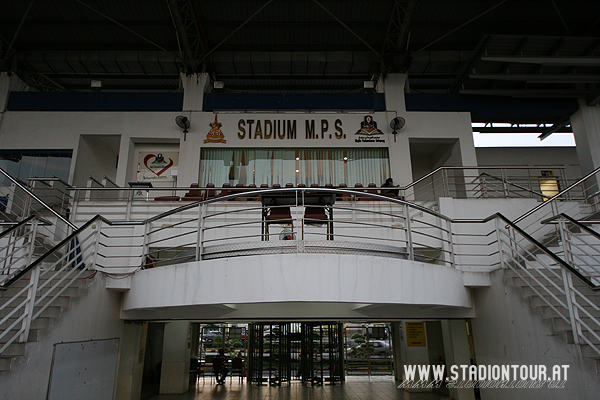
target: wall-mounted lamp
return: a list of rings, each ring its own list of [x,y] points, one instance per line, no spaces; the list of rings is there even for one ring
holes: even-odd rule
[[[100,80],[91,80],[91,90],[96,91],[100,91],[102,87],[102,81]]]
[[[213,84],[213,88],[216,90],[223,90],[225,85],[224,81],[214,81]]]

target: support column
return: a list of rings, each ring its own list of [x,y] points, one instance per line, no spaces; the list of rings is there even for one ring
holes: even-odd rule
[[[188,321],[177,321],[165,323],[163,350],[160,385],[159,394],[182,394],[187,392],[189,388],[189,380],[191,349],[191,330],[191,323]]]
[[[183,107],[183,111],[188,111],[192,112],[197,111],[202,111],[204,95],[208,90],[208,86],[210,82],[210,79],[207,73],[203,73],[189,74],[181,73],[180,77],[184,92]]]
[[[388,146],[390,155],[390,171],[395,183],[401,186],[405,186],[413,181],[411,161],[410,160],[410,150],[408,134],[406,130],[399,130],[394,140],[393,135],[389,135],[389,142]],[[384,90],[385,94],[386,109],[388,112],[388,119],[387,123],[397,116],[403,116],[406,114],[405,97],[405,88],[407,80],[406,74],[393,73],[387,75],[382,85],[378,86],[378,91]]]
[[[396,381],[402,381],[403,375],[403,368],[401,364],[402,356],[403,328],[402,322],[391,322],[391,330],[392,346],[394,365],[394,376]]]
[[[426,366],[430,365],[428,344],[427,343],[426,325],[424,321],[417,321],[412,320],[408,321],[402,321],[403,340],[401,340],[401,351],[402,357],[397,363],[401,382],[409,380],[405,373],[404,365],[416,366],[422,365]],[[406,388],[402,390],[410,392],[431,392],[433,388],[420,388]],[[426,379],[420,379],[425,377],[419,376],[417,366],[415,376],[410,382],[416,383],[421,380],[431,381],[431,375]]]
[[[120,347],[120,351],[118,373],[115,389],[115,400],[140,400],[142,383],[144,362],[147,327],[147,323],[142,324],[133,322],[125,321]]]
[[[5,111],[7,106],[9,95],[11,91],[26,91],[28,86],[13,73],[5,72],[0,72],[0,114]]]
[[[190,122],[189,132],[185,135],[181,129],[179,156],[179,165],[178,186],[189,186],[190,184],[198,182],[198,175],[201,149],[204,144],[202,137],[206,137],[209,128],[210,117],[206,121],[206,117],[202,115],[204,95],[209,91],[210,78],[207,73],[186,74],[182,73],[180,77],[184,93],[182,115],[186,116]]]
[[[587,106],[584,100],[579,100],[579,110],[571,116],[571,123],[576,142],[576,148],[582,174],[584,175],[592,171],[600,166],[600,105],[591,106]],[[592,193],[599,190],[600,177],[588,179],[586,186]]]
[[[446,364],[447,368],[453,365],[471,365],[471,353],[468,338],[466,324],[466,320],[442,320],[441,322],[444,345]],[[452,399],[459,400],[475,400],[474,389],[470,388],[457,389],[451,388],[448,393]],[[447,376],[451,379],[451,374],[447,370]],[[459,382],[462,381],[462,377],[459,377]]]

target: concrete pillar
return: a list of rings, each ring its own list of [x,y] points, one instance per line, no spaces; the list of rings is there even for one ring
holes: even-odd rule
[[[424,321],[419,321],[411,320],[409,321],[402,321],[402,329],[403,339],[401,342],[401,352],[402,358],[395,364],[398,364],[397,368],[400,369],[401,378],[399,380],[403,382],[407,380],[404,365],[430,365],[429,354],[426,337],[426,325]],[[405,391],[412,392],[431,392],[432,388],[406,388]],[[417,373],[412,382],[416,382],[422,379],[418,373],[418,366]],[[431,376],[426,379],[429,383],[431,380]]]
[[[448,369],[453,365],[471,365],[471,354],[469,345],[465,320],[442,320],[441,322],[445,354],[445,362]],[[452,399],[459,400],[475,400],[474,389],[470,388],[459,389],[451,388],[448,393]],[[447,371],[448,378],[452,378],[450,371]],[[462,377],[459,377],[458,382],[462,382]],[[459,368],[459,375],[461,373]]]
[[[391,333],[392,345],[394,364],[394,376],[396,381],[401,381],[403,377],[403,369],[401,365],[402,355],[403,328],[402,322],[391,322]]]
[[[406,112],[405,99],[404,95],[407,78],[406,74],[392,73],[385,76],[384,85],[386,107],[387,111],[395,111],[400,115]]]
[[[181,73],[180,77],[184,92],[183,107],[183,111],[202,111],[204,95],[208,90],[210,79],[207,73],[203,73],[189,74]]]
[[[140,400],[142,383],[144,362],[147,327],[147,323],[124,322],[123,334],[120,345],[120,353],[117,379],[115,387],[115,400]]]
[[[16,74],[7,72],[0,72],[0,113],[6,110],[7,105],[10,92],[13,91],[26,91],[28,87]]]
[[[391,135],[388,146],[390,155],[390,173],[395,183],[401,186],[405,186],[412,182],[413,178],[410,157],[410,150],[408,134],[404,131],[400,130],[394,139]],[[386,109],[388,112],[388,122],[397,116],[404,116],[406,113],[405,98],[404,94],[407,77],[405,74],[388,74],[382,84],[378,87],[378,91],[383,90],[385,94]]]
[[[584,100],[580,100],[579,105],[579,110],[571,116],[571,123],[576,142],[576,148],[579,160],[581,171],[584,175],[591,172],[600,166],[600,105],[591,106],[587,106]],[[599,190],[600,177],[588,179],[586,186],[592,193]]]
[[[165,323],[165,326],[160,385],[159,394],[181,394],[187,392],[189,387],[189,378],[192,336],[192,329],[190,321],[177,321]]]

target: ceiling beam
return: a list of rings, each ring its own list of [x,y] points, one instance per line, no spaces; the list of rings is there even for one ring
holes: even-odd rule
[[[409,0],[406,8],[402,7],[400,0],[396,0],[390,18],[386,35],[381,53],[385,60],[383,67],[386,71],[397,71],[404,72],[409,68],[411,57],[408,51],[408,44],[409,40],[411,23],[415,8],[416,0]]]
[[[80,0],[72,0],[78,3],[84,7],[101,16],[112,22],[117,25],[139,38],[159,49],[174,55],[176,57],[181,61],[184,61],[182,57],[181,57],[175,53],[170,51],[158,44],[119,22],[105,14],[99,11]]]
[[[503,0],[498,3],[490,8],[474,17],[445,34],[435,40],[427,45],[419,49],[418,51],[422,51],[428,48],[459,30],[488,13],[510,0]]]
[[[235,29],[215,46],[209,51],[204,54],[199,61],[202,62],[210,55],[214,52],[224,43],[253,19],[257,15],[265,8],[275,0],[268,0],[248,18],[243,22]]]
[[[600,82],[600,75],[583,75],[569,74],[563,75],[547,74],[512,74],[507,73],[503,74],[470,74],[468,78],[475,79],[492,80],[515,81],[537,82],[542,83],[596,83]]]
[[[554,123],[551,127],[547,128],[546,127],[538,137],[540,140],[544,140],[552,134],[556,132],[560,132],[561,130],[565,128],[566,125],[570,125],[570,116],[565,116],[559,120]]]
[[[190,43],[190,39],[189,35],[191,32],[184,23],[182,16],[182,12],[186,10],[180,10],[179,5],[177,0],[167,0],[167,5],[169,9],[174,26],[180,53],[183,53],[179,56],[183,59],[185,73],[197,72],[197,64],[195,55]],[[182,8],[186,6],[190,8],[188,0],[182,4]],[[199,37],[196,31],[195,37]]]
[[[382,59],[381,54],[376,50],[367,42],[361,37],[357,34],[348,26],[330,11],[325,7],[317,0],[312,1],[321,8],[337,22],[341,25],[347,30],[354,36],[370,50],[377,55],[379,59]]]
[[[541,56],[522,56],[517,55],[513,56],[482,56],[481,61],[503,62],[533,64],[559,65],[572,66],[600,66],[600,58],[596,57],[563,57]]]
[[[12,39],[7,48],[5,54],[0,54],[1,58],[0,59],[0,68],[7,69],[6,62],[11,55],[12,50],[14,54],[13,47],[15,42],[29,13],[34,2],[34,0],[31,0],[28,5],[27,9],[22,17],[18,27],[14,34]]]
[[[503,96],[530,98],[586,98],[594,94],[594,92],[587,90],[565,89],[564,90],[558,89],[467,89],[459,91],[461,94],[480,95]]]
[[[459,90],[470,71],[472,71],[476,62],[480,59],[481,55],[485,52],[491,40],[491,36],[486,34],[480,41],[477,46],[473,55],[467,64],[464,65],[452,84],[449,89],[449,93],[455,93]]]

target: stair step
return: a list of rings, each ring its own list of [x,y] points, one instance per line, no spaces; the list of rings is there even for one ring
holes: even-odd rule
[[[37,329],[30,329],[29,336],[28,334],[27,342],[37,342],[39,337],[39,330]],[[18,332],[18,329],[15,329],[11,331],[4,337],[0,339],[0,346],[4,344]]]
[[[25,352],[25,343],[13,343],[10,345],[3,351],[2,356],[5,357],[11,357],[24,356]]]
[[[0,292],[0,304],[2,301],[1,299],[9,299],[17,295],[24,288],[14,288],[12,287],[3,292]],[[69,287],[64,290],[61,294],[61,296],[71,297],[75,297],[79,296],[81,287]],[[44,295],[49,289],[43,288],[39,291],[40,295]],[[18,296],[21,298],[25,298],[27,295],[27,291],[25,291]],[[53,288],[55,294],[58,290]]]
[[[11,369],[12,357],[4,357],[0,356],[0,372],[8,371]]]
[[[50,306],[48,306],[40,315],[40,317],[58,318],[60,316],[61,308],[61,307],[54,305]],[[4,318],[5,317],[12,312],[12,309],[5,309],[0,311],[0,318]],[[34,314],[38,312],[41,308],[41,306],[36,306],[34,309]],[[21,315],[20,311],[18,315]]]
[[[35,330],[47,329],[49,325],[50,319],[49,317],[42,317],[40,316],[31,322],[30,330],[31,329],[37,329]],[[15,322],[17,318],[10,318],[2,325],[4,326],[0,326],[0,330],[5,329],[9,327]],[[20,324],[16,325],[20,328]]]
[[[582,354],[582,357],[586,358],[599,359],[600,359],[600,354],[594,350],[591,346],[587,345],[583,344],[585,345],[580,345]],[[600,349],[600,345],[595,346]]]

